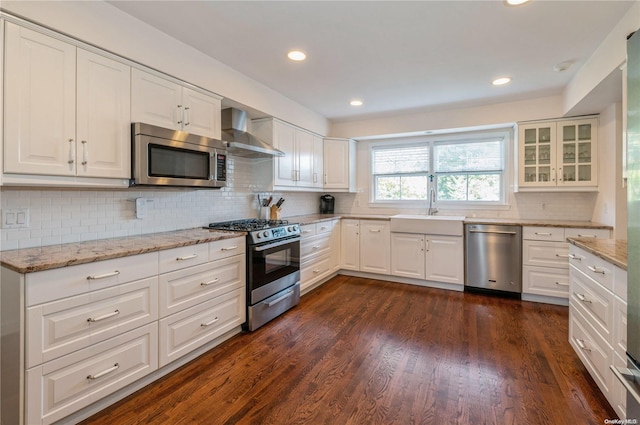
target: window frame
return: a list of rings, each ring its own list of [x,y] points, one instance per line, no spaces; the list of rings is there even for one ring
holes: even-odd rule
[[[379,139],[369,144],[369,170],[370,180],[369,207],[378,207],[424,208],[428,203],[428,197],[423,200],[375,200],[376,178],[373,168],[374,151],[378,149],[391,148],[395,147],[399,148],[427,144],[429,151],[429,174],[434,176],[433,181],[428,183],[428,192],[432,187],[436,189],[436,204],[439,209],[462,209],[505,208],[509,206],[508,199],[508,189],[511,185],[511,180],[513,176],[513,163],[512,152],[514,140],[514,133],[513,126],[485,130],[449,132],[437,134],[412,137]],[[477,171],[455,172],[435,172],[435,145],[478,143],[497,140],[502,141],[502,169],[499,173],[501,177],[500,197],[497,201],[471,201],[467,200],[461,201],[438,199],[437,190],[437,180],[439,175],[448,175],[494,174],[490,172]]]

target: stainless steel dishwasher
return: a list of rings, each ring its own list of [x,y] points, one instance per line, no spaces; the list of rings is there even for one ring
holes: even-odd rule
[[[467,224],[465,228],[465,290],[494,291],[500,291],[506,294],[516,295],[520,296],[522,289],[522,227],[518,226]]]

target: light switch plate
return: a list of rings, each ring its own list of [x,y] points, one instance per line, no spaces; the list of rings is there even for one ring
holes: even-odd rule
[[[1,226],[3,229],[20,228],[29,228],[30,219],[29,208],[19,208],[17,209],[2,209],[2,221]]]

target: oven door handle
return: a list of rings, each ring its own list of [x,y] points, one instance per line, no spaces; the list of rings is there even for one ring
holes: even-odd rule
[[[640,404],[640,395],[636,386],[639,378],[638,374],[634,370],[627,368],[621,368],[610,364],[610,369],[614,375],[622,384],[632,397]],[[636,382],[636,385],[632,384]]]
[[[287,293],[273,300],[268,303],[267,304],[268,307],[271,307],[276,304],[283,301],[288,298],[292,296],[294,292],[293,290],[289,290]]]
[[[272,248],[288,244],[293,242],[297,242],[301,240],[300,236],[295,238],[285,239],[287,240],[278,241],[261,246],[253,247],[252,248],[253,251],[258,252],[264,251]]]

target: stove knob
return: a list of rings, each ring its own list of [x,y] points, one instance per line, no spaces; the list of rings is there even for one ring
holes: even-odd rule
[[[256,234],[256,238],[259,239],[261,238],[261,235],[258,231]]]
[[[292,232],[293,231],[293,227],[291,226],[290,225],[287,229],[288,232]]]
[[[268,232],[266,231],[264,231],[262,235],[265,237],[268,237]]]

